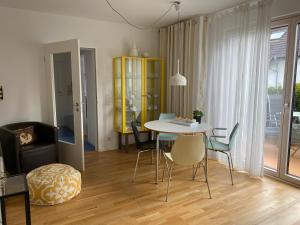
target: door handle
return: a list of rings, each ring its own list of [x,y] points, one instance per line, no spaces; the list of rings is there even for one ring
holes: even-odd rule
[[[79,112],[79,109],[80,105],[77,101],[76,103],[72,105],[75,107],[76,107],[76,111]]]
[[[290,103],[289,102],[284,104],[284,108],[287,109],[290,107]]]
[[[287,103],[284,103],[284,113],[288,112],[288,111],[290,107],[290,103],[289,102],[285,102]]]

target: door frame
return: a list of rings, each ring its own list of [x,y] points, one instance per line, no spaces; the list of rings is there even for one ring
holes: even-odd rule
[[[97,135],[95,149],[96,147],[95,151],[100,151],[99,131],[99,97],[98,99],[99,93],[98,82],[98,78],[97,73],[98,75],[97,57],[97,49],[98,48],[89,46],[89,47],[84,46],[80,46],[80,50],[93,50],[94,54],[94,55],[95,73],[95,75],[94,73],[96,84],[95,82],[96,98],[96,125]]]
[[[282,180],[297,186],[300,186],[300,177],[296,177],[287,173],[288,167],[289,154],[290,148],[290,133],[291,121],[292,117],[291,115],[292,111],[291,104],[292,106],[293,97],[294,81],[296,73],[296,54],[297,30],[297,26],[300,22],[300,14],[295,15],[281,19],[280,18],[273,21],[271,25],[271,29],[284,26],[288,26],[287,47],[286,51],[287,55],[285,63],[284,75],[283,94],[283,101],[281,119],[281,142],[277,162],[277,170],[272,169],[267,167],[264,167],[265,174],[271,176],[276,177],[276,179]]]

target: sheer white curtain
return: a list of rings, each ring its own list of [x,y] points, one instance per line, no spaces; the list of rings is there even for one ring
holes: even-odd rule
[[[167,112],[171,112],[176,113],[177,116],[186,116],[191,117],[193,110],[202,106],[202,92],[204,68],[204,31],[205,28],[204,17],[200,17],[191,19],[183,22],[166,27],[160,29],[160,56],[165,59],[166,63],[166,104]],[[171,87],[169,84],[169,78],[177,72],[177,59],[180,58],[180,71],[187,79],[187,86],[181,87]]]
[[[270,9],[272,0],[245,3],[231,9],[216,13],[208,18],[206,77],[205,103],[206,113],[206,121],[216,127],[228,127],[227,137],[236,122],[240,123],[238,133],[233,151],[232,151],[235,169],[246,171],[252,176],[263,176],[263,150],[265,118],[268,62],[270,22],[271,22]],[[216,155],[220,162],[224,160],[221,155]]]

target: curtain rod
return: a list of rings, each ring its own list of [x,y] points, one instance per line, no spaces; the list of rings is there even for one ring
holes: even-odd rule
[[[194,24],[198,24],[198,21],[194,18],[202,16],[204,17],[204,21],[207,21],[208,17],[222,12],[227,10],[231,10],[235,8],[236,7],[238,7],[248,3],[254,3],[266,1],[271,1],[269,0],[246,0],[238,4],[218,10],[214,12],[202,15],[200,14],[196,16],[194,16],[190,18],[183,20],[180,22],[184,22],[191,19],[192,20],[196,23]],[[159,27],[159,31],[160,33],[160,29],[177,24],[179,24],[176,22],[165,26]],[[300,15],[300,12],[298,12],[299,13]]]
[[[234,5],[230,6],[232,7],[227,7],[216,11],[211,13],[206,14],[206,16],[210,16],[215,15],[219,13],[222,13],[223,11],[232,10],[236,8],[237,7],[239,7],[248,3],[253,3],[253,4],[255,3],[267,1],[271,1],[269,0],[246,0],[238,4]],[[272,1],[274,0],[270,0]]]
[[[194,24],[198,24],[198,20],[197,22],[196,17],[190,17],[192,18],[188,18],[184,20],[181,20],[179,23],[177,22],[167,25],[163,26],[158,28],[158,29],[160,33],[160,29],[167,28],[167,27],[175,25],[180,23],[185,22],[189,20],[193,20],[192,21],[196,23]],[[206,15],[205,18],[206,20]],[[201,16],[200,14],[199,16]]]
[[[282,15],[272,18],[272,22],[285,19],[289,19],[288,18],[300,16],[300,11],[296,11],[296,12],[291,13],[283,15]]]

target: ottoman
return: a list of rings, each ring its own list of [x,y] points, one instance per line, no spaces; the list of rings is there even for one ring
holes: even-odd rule
[[[30,203],[34,205],[41,205],[45,206],[49,205],[53,205],[65,202],[71,199],[80,193],[81,189],[81,176],[80,172],[76,170],[72,167],[68,165],[55,163],[39,167],[33,170],[27,174],[27,181],[29,189]]]

